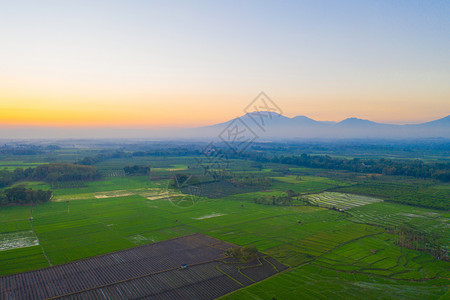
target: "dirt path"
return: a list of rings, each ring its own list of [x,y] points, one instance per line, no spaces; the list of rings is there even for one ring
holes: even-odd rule
[[[51,262],[46,253],[43,247],[39,241],[38,235],[36,233],[34,229],[33,222],[33,215],[32,217],[33,209],[33,205],[31,205],[30,212],[30,218],[29,220],[31,227],[32,232],[35,234],[37,241],[41,248],[43,253],[47,260],[50,266],[53,266],[52,262]]]

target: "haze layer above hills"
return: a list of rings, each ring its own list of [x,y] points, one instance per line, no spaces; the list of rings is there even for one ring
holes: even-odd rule
[[[79,139],[102,138],[109,139],[113,138],[154,139],[160,140],[165,139],[213,139],[218,138],[222,140],[235,139],[261,138],[270,140],[291,139],[349,139],[358,138],[381,139],[406,139],[429,138],[450,138],[450,115],[440,119],[424,123],[403,125],[385,124],[352,117],[339,122],[317,121],[305,116],[287,117],[274,112],[262,111],[249,113],[226,122],[204,127],[192,128],[165,129],[120,128],[102,127],[94,128],[54,127],[26,127],[0,126],[0,139],[55,139]]]

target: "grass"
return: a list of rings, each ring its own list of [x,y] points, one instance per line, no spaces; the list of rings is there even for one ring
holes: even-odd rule
[[[8,161],[0,160],[0,170],[6,170],[10,171],[14,170],[18,168],[22,168],[25,169],[30,167],[33,168],[46,163],[40,162],[34,162],[14,161]]]
[[[352,273],[375,274],[396,279],[415,279],[441,277],[448,277],[450,274],[448,270],[450,263],[440,262],[433,258],[430,254],[423,252],[419,252],[404,248],[398,247],[394,244],[393,236],[385,233],[379,235],[367,237],[341,247],[335,251],[326,254],[313,263],[327,268],[344,271],[351,271]],[[416,263],[419,259],[423,263]]]
[[[5,207],[0,207],[0,223],[7,222],[23,220],[27,220],[30,216],[30,207],[28,206],[7,206]]]
[[[369,195],[382,197],[389,201],[399,203],[425,207],[428,207],[445,210],[450,210],[450,201],[448,201],[450,194],[450,190],[447,188],[443,188],[443,184],[438,184],[430,180],[406,179],[402,182],[398,180],[386,180],[381,181],[375,180],[361,180],[358,184],[350,186],[344,186],[336,188],[335,191]]]
[[[289,175],[284,177],[272,177],[274,180],[272,185],[272,189],[281,191],[292,190],[298,193],[305,194],[312,193],[316,193],[341,186],[346,186],[348,184],[324,177],[312,176],[301,176]]]
[[[51,189],[49,184],[46,183],[41,181],[20,181],[15,183],[10,187],[22,187],[34,189],[49,190]]]
[[[405,222],[415,225],[424,230],[439,232],[442,237],[443,243],[448,250],[450,243],[450,232],[448,229],[450,225],[450,214],[447,212],[411,206],[394,203],[383,202],[381,203],[375,203],[363,206],[353,208],[347,211],[351,216],[349,220],[360,223],[365,223],[383,226],[393,228]]]
[[[148,176],[132,176],[128,177],[110,177],[103,180],[92,182],[87,182],[85,187],[74,188],[58,189],[54,191],[54,198],[60,198],[63,196],[67,196],[72,197],[73,195],[82,194],[101,192],[108,191],[141,189],[158,187],[162,182],[155,183],[149,180]]]
[[[368,275],[346,273],[321,267],[313,264],[309,264],[295,268],[290,271],[243,289],[219,299],[397,299],[436,299],[445,294],[447,289],[440,280],[431,280],[425,283],[419,282],[406,282]]]
[[[32,269],[37,269],[47,267],[49,266],[48,262],[45,257],[40,246],[32,246],[34,247],[29,247],[11,250],[3,251],[0,252],[0,275],[5,275],[25,271]]]

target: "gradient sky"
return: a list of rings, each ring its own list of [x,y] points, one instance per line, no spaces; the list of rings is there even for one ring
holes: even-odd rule
[[[444,1],[146,1],[16,1],[3,1],[0,5],[0,125],[165,127],[170,126],[197,126],[218,123],[243,114],[243,110],[262,90],[274,100],[287,116],[304,115],[320,120],[339,121],[349,116],[400,124],[421,122],[440,118],[450,114],[450,1]]]

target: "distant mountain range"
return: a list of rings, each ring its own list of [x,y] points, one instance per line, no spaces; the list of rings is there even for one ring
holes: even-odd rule
[[[305,116],[298,116],[291,118],[272,112],[263,111],[261,112],[252,112],[226,122],[210,126],[198,128],[194,130],[197,136],[199,135],[207,136],[211,135],[214,129],[218,135],[223,130],[227,130],[232,127],[247,126],[259,137],[272,138],[350,138],[390,138],[394,139],[405,138],[450,138],[450,115],[443,118],[429,122],[418,124],[399,125],[379,123],[367,120],[351,117],[339,122],[321,121],[314,120]]]
[[[115,128],[69,128],[47,127],[16,127],[10,126],[0,127],[0,139],[91,139],[135,139],[158,140],[214,140],[218,139],[224,141],[228,139],[239,138],[237,134],[243,134],[248,138],[257,138],[265,140],[308,139],[412,139],[437,138],[450,138],[450,115],[440,119],[420,124],[398,125],[380,123],[352,117],[339,122],[317,121],[305,116],[298,116],[290,118],[273,112],[262,111],[249,113],[226,122],[204,127],[171,129]]]

